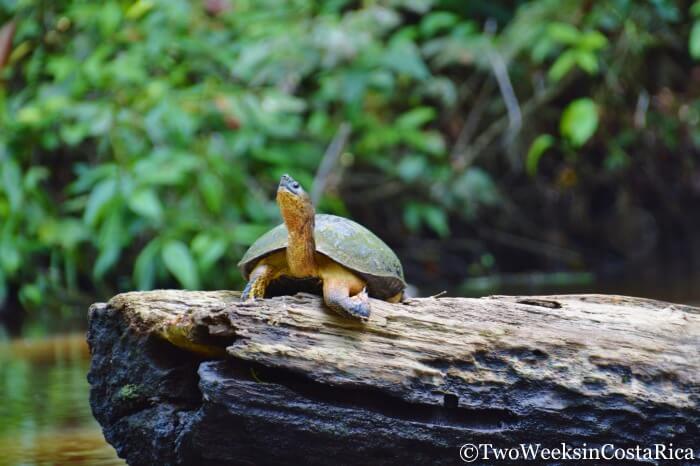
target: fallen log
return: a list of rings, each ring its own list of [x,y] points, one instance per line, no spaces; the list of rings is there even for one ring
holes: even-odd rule
[[[242,304],[237,292],[152,291],[122,294],[90,308],[88,340],[93,358],[89,378],[93,413],[103,428],[106,438],[130,465],[169,464],[217,465],[235,464],[460,464],[461,445],[474,444],[478,454],[474,464],[492,464],[494,448],[520,448],[520,444],[540,444],[542,448],[585,449],[582,455],[615,454],[610,448],[653,448],[657,458],[635,456],[632,460],[653,464],[671,453],[680,464],[693,464],[700,455],[700,309],[639,298],[598,295],[414,299],[398,305],[372,300],[373,315],[367,324],[342,318],[327,310],[318,297],[302,293]],[[526,453],[516,451],[500,463],[522,464]],[[551,463],[539,453],[537,464]]]

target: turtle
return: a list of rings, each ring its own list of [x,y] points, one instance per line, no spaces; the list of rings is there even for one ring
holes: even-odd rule
[[[299,182],[286,174],[281,177],[277,191],[276,200],[284,222],[261,236],[250,246],[238,264],[242,274],[247,283],[240,299],[247,301],[264,298],[270,284],[278,280],[315,280],[320,286],[325,304],[332,310],[344,316],[366,321],[371,314],[369,296],[394,303],[402,301],[406,286],[402,264],[394,252],[379,238],[367,228],[347,218],[328,214],[316,214],[312,201]]]

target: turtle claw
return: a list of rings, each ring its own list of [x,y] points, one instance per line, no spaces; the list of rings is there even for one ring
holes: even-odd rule
[[[241,294],[240,300],[244,302],[246,301],[250,301],[251,297],[250,293],[252,288],[252,281],[249,281],[246,285],[244,289]]]
[[[348,314],[352,317],[357,318],[363,321],[367,321],[369,318],[371,310],[369,300],[369,296],[365,287],[362,291],[349,299],[350,303],[346,308]]]

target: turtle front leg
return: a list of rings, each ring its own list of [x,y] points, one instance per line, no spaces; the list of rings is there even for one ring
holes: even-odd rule
[[[275,275],[274,270],[270,265],[262,263],[254,268],[250,275],[249,280],[244,289],[241,296],[241,301],[252,301],[259,298],[264,298],[267,287],[269,283]]]
[[[350,284],[341,280],[324,280],[323,289],[323,295],[326,305],[334,311],[344,316],[359,319],[363,321],[367,321],[371,313],[369,298],[365,287],[354,296],[350,296]]]

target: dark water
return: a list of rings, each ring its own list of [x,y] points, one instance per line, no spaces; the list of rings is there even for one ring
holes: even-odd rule
[[[124,465],[110,445],[104,440],[100,427],[92,416],[89,405],[88,385],[86,375],[89,365],[89,355],[85,341],[85,333],[80,333],[38,338],[10,339],[0,339],[0,465],[5,466],[93,465],[98,466]]]

